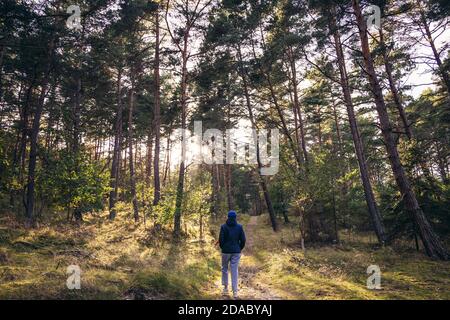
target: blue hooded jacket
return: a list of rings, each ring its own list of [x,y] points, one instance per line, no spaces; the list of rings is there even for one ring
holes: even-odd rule
[[[222,253],[240,253],[245,246],[246,239],[244,231],[242,225],[237,223],[236,218],[232,216],[227,219],[226,223],[221,226],[219,238],[219,242]]]

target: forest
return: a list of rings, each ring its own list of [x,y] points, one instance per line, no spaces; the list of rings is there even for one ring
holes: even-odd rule
[[[450,1],[439,0],[1,0],[0,5],[0,299],[220,299],[220,252],[216,242],[229,210],[235,211],[248,237],[239,268],[241,299],[450,299]],[[381,287],[369,287],[370,265],[381,272]],[[81,287],[70,288],[71,270],[81,270]]]

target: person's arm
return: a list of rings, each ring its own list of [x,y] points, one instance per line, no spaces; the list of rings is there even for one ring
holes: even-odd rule
[[[225,242],[225,233],[224,228],[222,225],[220,229],[219,240],[219,244],[221,249],[222,249]]]
[[[240,244],[240,248],[241,250],[244,249],[246,242],[246,238],[244,230],[242,226],[241,227],[240,238],[239,240]]]

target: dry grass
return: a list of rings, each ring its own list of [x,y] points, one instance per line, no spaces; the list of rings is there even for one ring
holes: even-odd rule
[[[377,248],[367,235],[355,235],[351,238],[341,237],[342,243],[338,245],[307,247],[305,253],[301,250],[294,224],[284,226],[278,234],[271,232],[267,221],[259,221],[255,242],[257,249],[256,259],[266,267],[258,274],[259,280],[269,284],[278,291],[283,298],[298,299],[450,299],[450,262],[433,261],[420,252],[416,252],[412,248],[396,247]],[[381,270],[381,290],[369,290],[366,286],[367,277],[366,270],[369,265],[378,265]]]
[[[191,226],[182,242],[174,244],[170,238],[171,228],[154,228],[150,225],[136,224],[124,214],[113,222],[107,221],[104,216],[91,216],[82,224],[55,223],[43,224],[37,229],[26,229],[13,218],[4,215],[0,220],[0,299],[220,299],[220,254],[213,244],[217,233],[219,221],[205,226],[204,241],[198,239],[198,228],[192,220],[187,224]],[[253,238],[252,250],[245,252],[242,261],[242,290],[245,298],[260,299],[450,299],[450,263],[429,260],[425,255],[403,247],[376,248],[368,235],[342,236],[343,244],[318,247],[308,247],[304,253],[298,245],[298,235],[295,224],[284,225],[278,233],[272,233],[266,217],[259,217],[256,225],[248,236]],[[372,264],[380,265],[382,273],[382,290],[373,291],[366,288],[366,268]],[[82,271],[81,290],[69,290],[66,286],[66,267],[74,264],[80,266]],[[246,226],[249,218],[243,215],[240,219]]]
[[[137,224],[126,218],[119,218],[112,222],[106,221],[104,215],[90,218],[80,225],[61,223],[42,225],[36,229],[26,229],[12,218],[5,216],[0,220],[0,299],[130,299],[197,298],[201,296],[200,287],[208,280],[212,270],[217,270],[217,258],[211,244],[213,240],[206,231],[204,241],[197,240],[198,230],[194,227],[188,230],[188,234],[179,245],[172,243],[170,236],[172,230],[161,228],[154,229],[149,225]],[[79,265],[82,271],[81,282],[81,290],[68,290],[66,284],[67,277],[66,270],[68,265]]]

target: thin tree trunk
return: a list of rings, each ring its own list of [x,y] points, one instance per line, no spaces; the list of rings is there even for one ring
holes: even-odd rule
[[[134,163],[133,146],[133,120],[134,98],[134,74],[132,74],[131,77],[131,86],[129,94],[129,102],[128,125],[128,136],[129,154],[128,158],[129,162],[130,178],[130,188],[132,199],[134,218],[135,222],[138,222],[139,218],[139,211],[136,190],[136,184]],[[134,73],[134,70],[130,72]]]
[[[153,130],[151,126],[148,131],[147,144],[147,148],[146,163],[145,176],[146,186],[149,187],[151,182],[151,176],[153,168],[152,166],[153,162]]]
[[[118,71],[117,82],[117,110],[115,126],[115,133],[111,173],[110,186],[111,188],[109,200],[109,219],[112,220],[116,217],[116,211],[115,207],[117,199],[118,188],[119,172],[119,168],[121,157],[121,151],[122,129],[122,103],[121,99],[122,83],[122,70],[121,67]]]
[[[218,209],[220,208],[219,203],[219,196],[218,177],[216,167],[216,165],[212,164],[211,167],[211,174],[212,180],[211,178],[212,188],[212,196],[211,211],[215,217],[219,216],[218,215]]]
[[[159,14],[159,10],[156,10],[155,17],[155,50],[154,73],[155,91],[154,102],[155,106],[154,117],[155,145],[154,158],[154,195],[153,204],[156,205],[159,203],[160,197],[160,175],[159,171],[160,149],[160,124],[161,120],[160,111],[160,66],[159,68],[160,62],[160,51],[159,53],[160,41]]]
[[[333,194],[332,199],[333,205],[333,209],[334,227],[335,237],[336,243],[339,243],[338,223],[337,220],[337,212],[336,205],[335,194],[334,185],[333,188]]]
[[[170,134],[171,130],[169,130],[169,134],[167,138],[166,147],[166,151],[164,167],[163,185],[165,186],[166,184],[166,180],[169,174],[170,177],[169,169],[170,167]],[[170,181],[170,178],[169,179]]]
[[[232,177],[232,170],[231,165],[225,165],[225,170],[226,178],[225,180],[226,188],[228,209],[233,211],[234,207],[232,191],[231,183]]]
[[[80,124],[81,102],[81,62],[76,73],[76,86],[74,98],[73,119],[72,153],[75,157],[75,170],[78,170],[78,157],[80,141]],[[82,212],[78,206],[74,210],[74,216],[76,221],[81,221],[83,220],[82,216]]]
[[[294,113],[297,118],[298,116],[298,123],[300,131],[299,132],[300,141],[304,159],[307,164],[308,162],[308,153],[306,147],[305,131],[304,126],[302,113],[300,107],[298,93],[298,87],[297,74],[295,62],[292,51],[292,48],[289,48],[289,54],[290,62],[292,77],[292,82],[294,101]],[[296,132],[298,131],[297,124],[296,126]]]
[[[188,54],[187,49],[189,34],[189,30],[185,30],[183,45],[182,56],[182,68],[181,91],[181,127],[182,131],[181,152],[181,160],[179,170],[176,198],[174,218],[174,228],[173,233],[175,239],[179,239],[181,231],[181,222],[182,208],[184,188],[185,170],[186,142],[186,131],[187,87],[187,66]]]
[[[27,90],[24,107],[22,112],[21,121],[21,137],[19,149],[19,156],[21,164],[19,174],[19,178],[21,182],[25,181],[23,176],[25,171],[26,153],[27,138],[29,134],[29,130],[28,126],[30,111],[32,100],[34,83],[37,75],[34,75],[33,79],[29,86]]]
[[[418,228],[425,250],[430,257],[445,260],[449,259],[449,255],[439,239],[432,229],[428,221],[419,205],[415,194],[411,187],[410,182],[401,163],[389,118],[379,81],[375,71],[373,60],[370,51],[367,33],[367,27],[365,19],[361,11],[360,5],[358,0],[352,0],[352,5],[358,26],[362,52],[367,75],[373,94],[380,123],[381,129],[389,159],[395,179],[403,199],[406,211],[410,213],[414,220]]]

